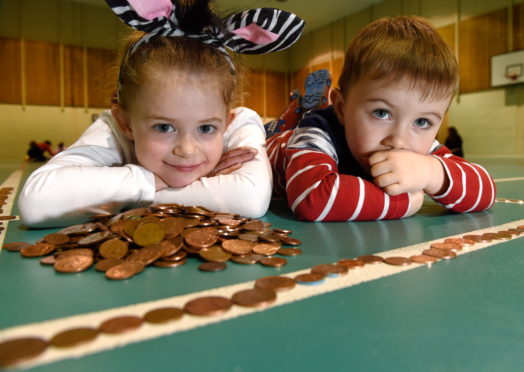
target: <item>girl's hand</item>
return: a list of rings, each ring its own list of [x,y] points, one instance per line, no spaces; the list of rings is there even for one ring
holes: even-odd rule
[[[224,153],[215,168],[208,176],[209,177],[220,175],[224,175],[229,174],[238,169],[241,168],[242,164],[254,159],[258,152],[255,148],[247,147],[239,147],[228,151]]]
[[[170,186],[166,184],[165,181],[156,174],[154,174],[155,178],[155,184],[156,192],[157,192],[164,189],[169,187]]]

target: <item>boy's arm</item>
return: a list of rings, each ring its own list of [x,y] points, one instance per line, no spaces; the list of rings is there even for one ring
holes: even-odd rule
[[[449,186],[442,192],[436,195],[429,195],[435,200],[454,212],[463,213],[480,211],[488,209],[493,205],[496,195],[496,189],[494,181],[487,171],[481,166],[477,164],[471,163],[460,157],[453,155],[447,147],[441,146],[435,150],[432,154],[442,165],[446,176],[449,181]]]
[[[410,196],[406,193],[391,197],[374,184],[359,177],[339,173],[335,160],[326,153],[309,149],[286,149],[286,156],[288,160],[286,172],[288,203],[298,218],[311,221],[336,221],[393,219],[402,218],[415,213],[421,205],[410,207]]]

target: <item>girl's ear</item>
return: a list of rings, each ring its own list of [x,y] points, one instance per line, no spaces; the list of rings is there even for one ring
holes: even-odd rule
[[[335,112],[338,119],[340,123],[344,124],[344,108],[345,104],[343,94],[338,87],[337,89],[332,89],[330,92],[330,98]]]
[[[112,115],[117,122],[118,126],[125,137],[132,141],[134,140],[132,129],[126,113],[124,109],[118,104],[113,104],[111,107],[111,111]]]
[[[228,118],[227,116],[226,127],[227,128],[235,118],[236,116],[236,114],[232,109],[229,113]]]

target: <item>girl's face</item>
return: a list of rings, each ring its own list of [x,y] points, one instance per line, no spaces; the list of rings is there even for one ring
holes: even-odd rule
[[[159,176],[171,187],[184,187],[199,179],[208,175],[215,167],[219,161],[223,152],[223,136],[230,119],[226,105],[223,100],[220,87],[210,75],[181,73],[173,70],[156,75],[143,85],[131,101],[129,110],[113,109],[113,113],[125,135],[134,142],[136,156],[139,164]]]

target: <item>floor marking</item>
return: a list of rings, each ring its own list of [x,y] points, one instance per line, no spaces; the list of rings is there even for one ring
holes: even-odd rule
[[[1,214],[6,216],[10,215],[13,207],[15,198],[17,194],[18,188],[22,178],[22,170],[17,170],[12,172],[8,178],[0,186],[0,188],[11,187],[13,188],[12,192],[9,195],[5,203],[2,208],[4,212]],[[16,219],[1,221],[5,224],[1,225],[6,229],[0,232],[0,251],[1,251],[8,227],[10,221],[19,220],[18,216]]]
[[[516,181],[520,181],[524,180],[524,177],[515,177],[511,178],[505,178],[495,179],[494,181],[497,183],[507,182]]]
[[[227,320],[327,293],[425,266],[421,264],[414,264],[406,266],[392,266],[385,264],[377,264],[350,271],[347,275],[336,278],[326,278],[325,283],[316,286],[298,285],[290,291],[278,293],[277,301],[273,305],[260,309],[243,308],[238,306],[233,306],[231,310],[222,315],[214,317],[201,317],[186,315],[180,320],[160,325],[155,325],[144,323],[139,330],[119,335],[99,335],[96,340],[81,346],[64,349],[50,347],[39,357],[20,365],[21,369],[72,358],[77,358],[87,355],[183,331]],[[182,307],[187,301],[199,297],[213,295],[230,297],[236,292],[243,289],[252,288],[254,280],[242,283],[189,294],[101,311],[8,328],[0,331],[0,342],[13,338],[19,337],[34,336],[49,339],[60,331],[81,326],[97,328],[101,322],[115,316],[128,315],[142,316],[148,311],[159,307],[170,306]],[[443,241],[444,237],[434,240],[379,253],[381,257],[401,256],[408,257],[415,254],[419,254],[433,242]],[[524,219],[500,225],[454,235],[449,237],[460,237],[467,234],[480,234],[508,229],[524,224]],[[458,252],[456,256],[465,254],[498,244],[505,241],[493,241],[489,243],[477,243]],[[310,268],[281,275],[294,278],[298,274],[309,272]],[[515,236],[511,240],[519,238]]]

